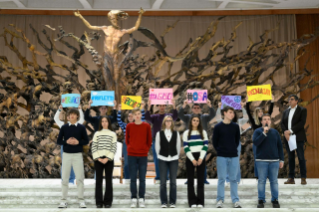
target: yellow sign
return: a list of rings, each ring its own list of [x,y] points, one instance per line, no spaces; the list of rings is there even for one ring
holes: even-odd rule
[[[135,108],[139,108],[141,107],[142,97],[140,96],[121,96],[121,109],[124,110],[131,110]]]
[[[247,90],[248,102],[257,101],[272,100],[272,98],[271,85],[269,84],[267,85],[249,86],[247,86]]]

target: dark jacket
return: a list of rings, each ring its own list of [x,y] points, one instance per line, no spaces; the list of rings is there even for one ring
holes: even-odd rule
[[[87,109],[84,114],[84,117],[85,121],[86,121],[92,124],[94,128],[94,130],[95,132],[99,130],[99,128],[100,120],[101,116],[96,116],[92,117],[90,114],[90,109]],[[112,110],[112,113],[109,117],[108,115],[109,119],[110,117],[111,123],[116,123],[117,119],[117,112],[116,110]]]
[[[307,115],[307,109],[298,105],[292,119],[292,122],[291,129],[296,136],[297,143],[298,142],[304,142],[307,140],[306,135],[306,133],[304,127],[306,123]],[[290,108],[287,108],[283,113],[282,119],[281,122],[281,127],[283,134],[284,132],[284,131],[288,130],[288,123]]]

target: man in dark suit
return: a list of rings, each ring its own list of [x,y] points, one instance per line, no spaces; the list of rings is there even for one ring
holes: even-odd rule
[[[301,184],[303,185],[307,184],[306,179],[306,163],[304,155],[304,144],[306,141],[306,135],[304,127],[306,122],[307,116],[307,109],[297,105],[298,101],[298,97],[295,95],[289,95],[289,103],[290,107],[284,111],[281,122],[281,127],[284,134],[285,140],[285,144],[286,148],[289,158],[289,177],[285,184],[295,184],[294,178],[295,176],[295,150],[291,152],[289,148],[288,141],[291,135],[296,135],[297,146],[296,150],[299,162],[301,175]]]

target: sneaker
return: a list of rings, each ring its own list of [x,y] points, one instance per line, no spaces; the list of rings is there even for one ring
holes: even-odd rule
[[[111,208],[111,205],[104,205],[104,208]]]
[[[67,203],[65,202],[61,202],[59,206],[57,207],[60,208],[67,208]]]
[[[160,180],[154,180],[156,185],[159,185],[160,184]]]
[[[81,202],[79,207],[82,208],[87,208],[86,204],[84,203],[86,202]]]
[[[203,208],[204,206],[200,204],[196,206],[198,207],[196,208]]]
[[[223,201],[221,200],[219,200],[216,205],[217,208],[223,208]]]
[[[131,206],[129,207],[133,208],[136,208],[137,206],[137,199],[135,198],[134,197],[131,201]]]
[[[145,202],[144,198],[140,198],[138,202],[139,202],[139,207],[141,208],[145,208]]]
[[[191,208],[197,208],[197,205],[191,205]]]
[[[74,187],[76,185],[73,183],[69,182],[69,187]]]
[[[161,208],[167,208],[167,203],[166,205],[165,203],[161,205]]]
[[[226,182],[225,180],[225,187],[230,187],[230,182]]]
[[[188,181],[187,181],[183,184],[187,185],[188,183]]]
[[[97,208],[103,208],[103,205],[96,205]]]
[[[264,201],[262,200],[258,200],[258,203],[257,208],[264,208]]]
[[[234,203],[234,208],[242,208],[240,202],[238,201]]]
[[[210,184],[206,179],[204,183],[205,184]]]
[[[176,205],[172,203],[170,204],[170,208],[176,208]]]
[[[278,200],[273,200],[275,201],[271,201],[273,206],[273,208],[280,208],[280,204],[279,204]]]
[[[130,182],[130,179],[125,179],[124,182],[124,184],[128,184],[129,186]]]

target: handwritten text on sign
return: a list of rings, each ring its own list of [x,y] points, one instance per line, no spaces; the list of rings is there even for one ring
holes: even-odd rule
[[[121,109],[124,110],[131,110],[135,108],[139,108],[141,107],[142,97],[140,96],[122,96],[121,99]]]
[[[207,90],[187,90],[187,97],[189,104],[190,102],[197,103],[207,103],[207,97],[208,99]]]
[[[94,102],[90,105],[93,106],[114,106],[114,91],[91,91],[91,100]]]
[[[249,86],[247,86],[247,90],[248,102],[257,101],[272,100],[272,98],[271,85],[269,84],[267,85]]]
[[[172,88],[156,89],[152,89],[152,87],[149,91],[149,100],[150,100],[152,105],[161,105],[172,104],[173,94],[173,90]]]
[[[80,94],[75,94],[69,93],[71,94],[63,94],[61,97],[61,101],[62,107],[78,107],[80,103]]]
[[[229,106],[232,107],[236,110],[240,110],[242,109],[241,106],[240,101],[241,103],[241,96],[230,96],[222,95],[221,98],[222,107],[221,108],[222,110],[225,106]]]

